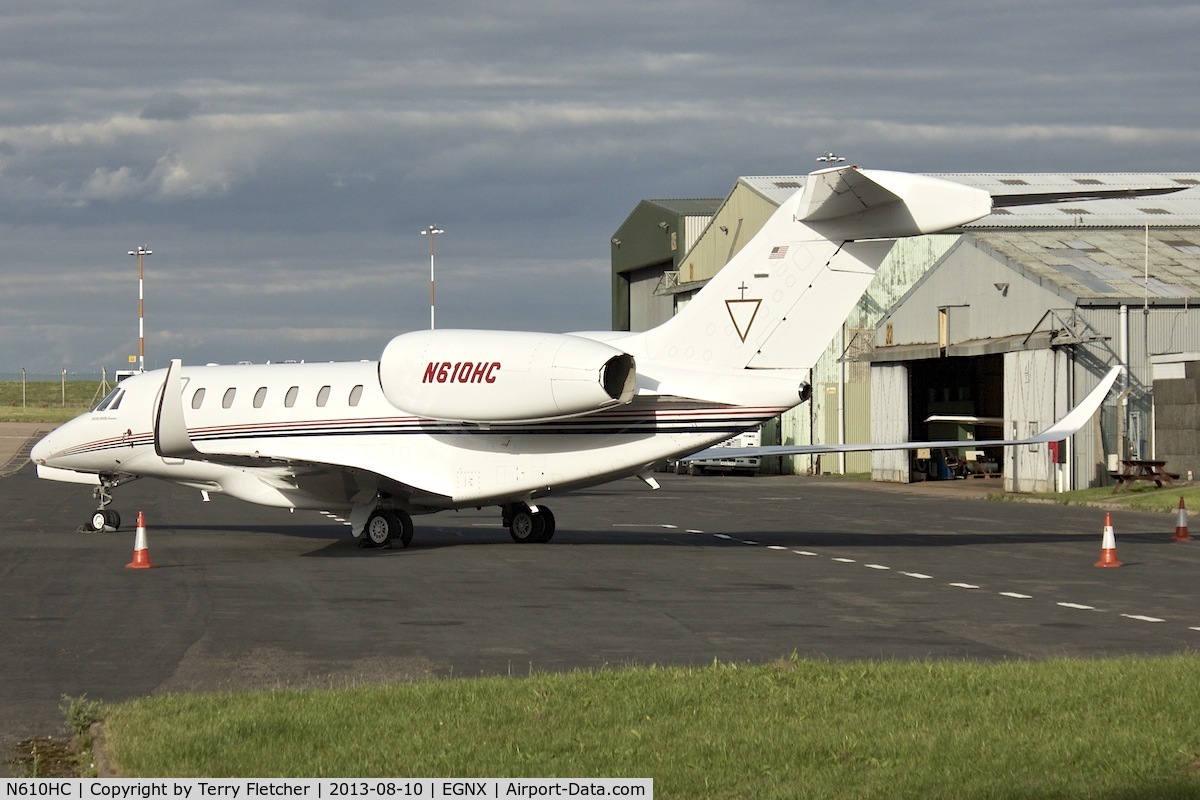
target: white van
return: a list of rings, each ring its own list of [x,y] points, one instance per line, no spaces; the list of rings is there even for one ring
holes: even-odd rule
[[[675,472],[697,475],[713,472],[725,472],[750,475],[758,474],[761,459],[757,457],[731,457],[726,459],[708,460],[701,462],[675,462]],[[755,428],[736,435],[729,439],[714,446],[714,448],[728,447],[732,448],[749,447],[758,447],[761,443],[761,428]]]

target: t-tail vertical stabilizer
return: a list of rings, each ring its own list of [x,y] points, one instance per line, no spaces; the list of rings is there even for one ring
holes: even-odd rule
[[[720,372],[748,369],[808,369],[816,362],[869,284],[895,238],[934,232],[976,220],[991,211],[991,197],[982,190],[922,175],[843,167],[811,173],[804,188],[787,199],[754,236],[678,315],[657,328],[622,342],[638,355],[639,364],[666,363],[694,370]]]

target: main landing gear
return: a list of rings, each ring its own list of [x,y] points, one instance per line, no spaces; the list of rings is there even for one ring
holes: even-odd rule
[[[549,508],[544,506],[531,506],[525,503],[513,503],[501,506],[503,525],[507,527],[513,540],[518,543],[546,543],[553,538],[556,528],[555,518]],[[414,528],[411,516],[403,510],[378,508],[370,513],[358,539],[359,548],[387,547],[397,540],[402,547],[408,547],[412,540]]]
[[[359,546],[363,548],[385,547],[398,540],[402,547],[408,547],[413,537],[414,527],[410,515],[403,510],[395,509],[376,509],[369,517],[365,525],[363,534],[359,540]]]
[[[552,539],[556,528],[555,519],[549,508],[544,506],[530,506],[524,503],[502,505],[502,522],[509,529],[512,539],[518,543],[545,543]]]

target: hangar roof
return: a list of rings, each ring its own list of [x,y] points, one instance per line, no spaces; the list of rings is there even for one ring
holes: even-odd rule
[[[1026,273],[1063,288],[1082,301],[1129,300],[1147,297],[1152,301],[1200,297],[1200,229],[1107,230],[1070,228],[1054,230],[993,231],[989,230],[971,231],[970,239],[1004,256]]]
[[[1133,198],[1097,199],[998,208],[986,217],[966,225],[966,229],[989,228],[1060,228],[1066,226],[1085,228],[1200,226],[1200,173],[941,173],[933,176],[987,190],[994,196],[1039,192],[1109,191],[1136,188],[1181,188],[1177,193]],[[758,176],[740,178],[739,182],[777,205],[805,185],[807,176]]]

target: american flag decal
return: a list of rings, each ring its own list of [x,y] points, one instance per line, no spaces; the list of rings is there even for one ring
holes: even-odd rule
[[[781,259],[785,257],[788,251],[788,246],[776,246],[770,252],[769,259],[773,260],[777,259]]]

